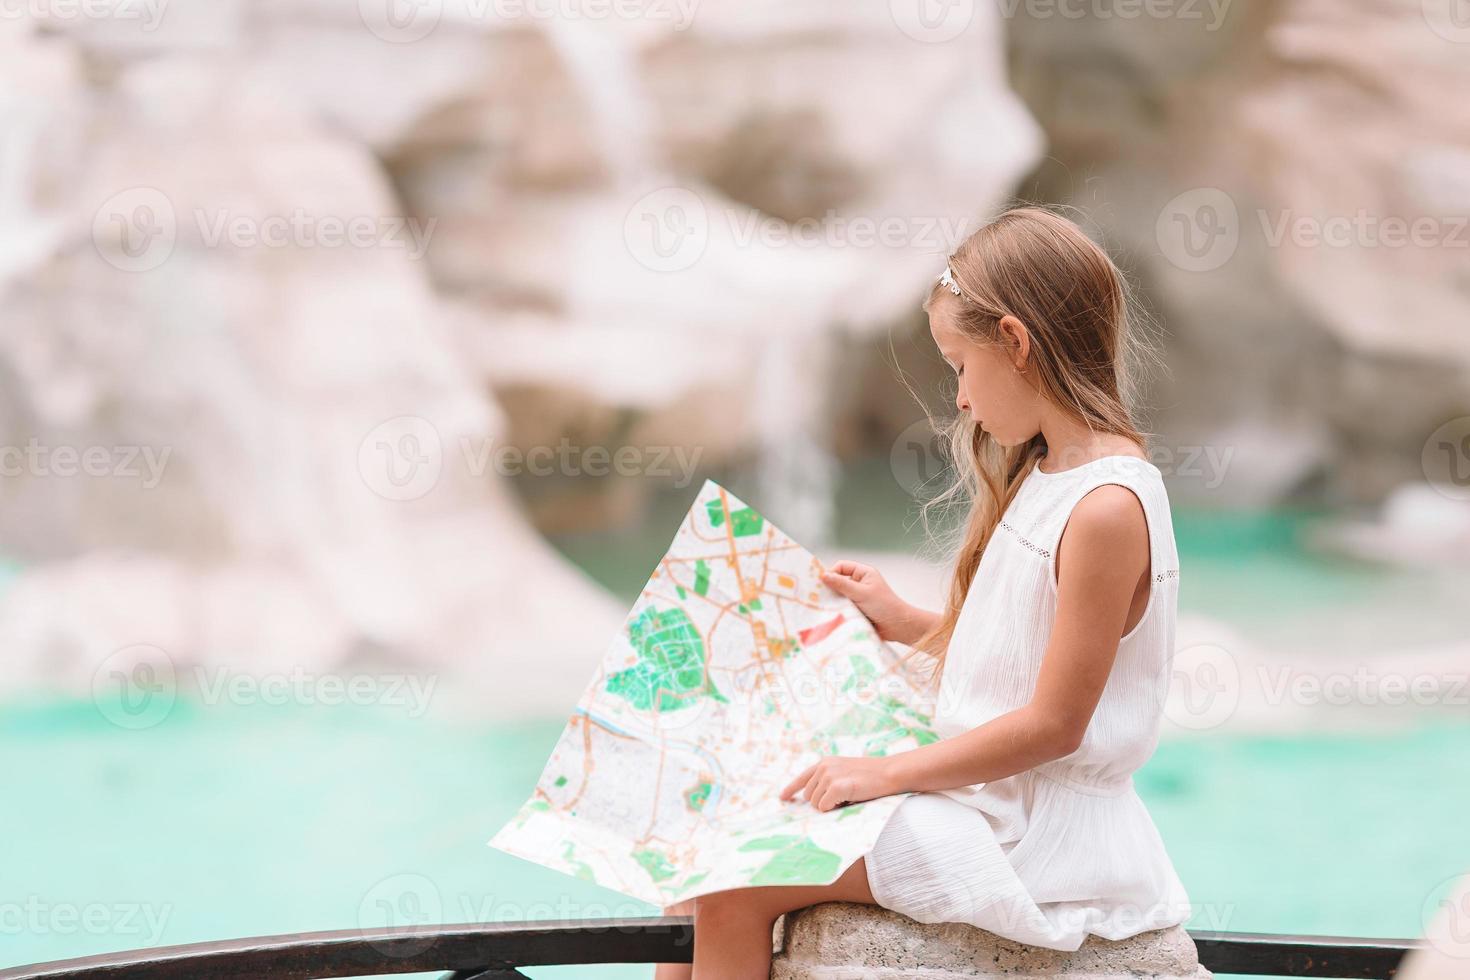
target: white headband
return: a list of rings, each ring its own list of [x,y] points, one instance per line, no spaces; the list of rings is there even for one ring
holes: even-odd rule
[[[951,267],[947,264],[944,271],[939,279],[939,283],[947,287],[954,295],[961,296],[961,291],[953,277]]]

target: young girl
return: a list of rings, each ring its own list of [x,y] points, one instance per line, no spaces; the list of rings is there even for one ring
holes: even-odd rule
[[[924,304],[934,343],[957,377],[957,418],[951,437],[959,480],[952,492],[968,497],[970,512],[943,611],[935,613],[906,604],[868,565],[839,561],[824,578],[830,587],[853,600],[885,638],[932,656],[939,682],[934,722],[941,741],[890,757],[827,757],[795,777],[781,795],[827,811],[841,804],[908,792],[868,854],[827,887],[774,886],[718,892],[665,910],[695,917],[694,980],[768,980],[773,923],[780,914],[829,900],[877,904],[924,922],[967,922],[1013,940],[1060,950],[1075,950],[1089,933],[1113,940],[1185,922],[1190,913],[1187,897],[1131,776],[1155,750],[1173,651],[1179,566],[1165,486],[1130,415],[1126,364],[1135,345],[1123,278],[1105,252],[1068,220],[1038,207],[1008,209],[961,244]],[[690,977],[689,965],[660,965],[657,980]]]

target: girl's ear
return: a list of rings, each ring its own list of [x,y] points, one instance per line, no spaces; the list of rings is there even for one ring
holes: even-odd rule
[[[1015,316],[1007,314],[998,322],[998,327],[1003,337],[1009,338],[1009,342],[1014,348],[1010,355],[1016,370],[1024,372],[1029,356],[1030,343],[1029,332],[1023,323]]]

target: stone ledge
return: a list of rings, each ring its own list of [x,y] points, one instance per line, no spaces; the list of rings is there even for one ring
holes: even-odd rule
[[[1152,978],[1156,980],[1209,980],[1213,975],[1199,964],[1194,941],[1182,927],[1149,932],[1118,942],[1089,937],[1076,952],[1063,952],[1017,943],[962,923],[924,924],[881,907],[831,901],[787,914],[778,922],[771,980],[954,980],[981,977],[1042,977],[1066,980],[1103,980],[1107,978]]]

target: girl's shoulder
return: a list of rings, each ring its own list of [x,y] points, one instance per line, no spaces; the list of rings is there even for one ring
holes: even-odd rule
[[[1025,477],[1016,498],[1047,503],[1061,503],[1070,505],[1098,486],[1115,483],[1129,487],[1142,495],[1166,494],[1162,472],[1147,458],[1129,455],[1111,455],[1097,458],[1052,474],[1035,466]]]
[[[1162,473],[1150,460],[1130,455],[1118,455],[1098,458],[1075,467],[1054,473],[1034,468],[1027,476],[1006,512],[1005,519],[1011,526],[1025,531],[1028,538],[1048,550],[1054,550],[1065,526],[1077,504],[1093,490],[1103,485],[1118,484],[1130,489],[1143,505],[1151,536],[1172,536],[1172,523],[1167,492]]]

